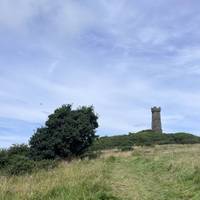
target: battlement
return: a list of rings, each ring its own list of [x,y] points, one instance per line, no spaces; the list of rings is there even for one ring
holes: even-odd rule
[[[154,112],[161,112],[161,107],[157,107],[155,106],[151,108],[151,111]]]

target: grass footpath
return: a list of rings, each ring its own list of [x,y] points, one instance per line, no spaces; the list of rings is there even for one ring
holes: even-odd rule
[[[87,200],[191,200],[200,200],[200,145],[164,145],[153,147],[138,147],[132,152],[117,152],[112,151],[106,152],[102,158],[96,160],[86,161],[75,161],[69,164],[63,163],[56,169],[49,171],[43,171],[30,175],[15,177],[6,177],[0,176],[0,200]]]

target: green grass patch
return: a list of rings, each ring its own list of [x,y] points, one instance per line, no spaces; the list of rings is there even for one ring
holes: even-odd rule
[[[133,153],[127,155],[126,152],[120,154],[115,152],[104,158],[98,158],[95,160],[90,160],[74,161],[70,163],[64,162],[54,169],[44,170],[27,175],[17,176],[0,176],[0,200],[189,200],[200,200],[200,145],[196,145],[169,145],[150,147],[139,147],[134,149]]]

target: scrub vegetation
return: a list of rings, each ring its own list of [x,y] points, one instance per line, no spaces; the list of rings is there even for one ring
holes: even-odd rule
[[[200,163],[199,159],[200,151],[200,138],[191,134],[186,133],[166,134],[157,133],[150,130],[146,130],[125,135],[98,138],[95,133],[96,128],[98,128],[98,116],[94,111],[92,106],[87,107],[83,106],[74,110],[71,105],[63,105],[51,114],[43,127],[39,128],[30,139],[29,144],[14,145],[6,149],[0,150],[0,200],[157,200],[186,200],[191,199],[195,200],[200,199]]]
[[[96,140],[95,141],[91,148],[93,150],[100,150],[111,149],[115,148],[123,150],[124,149],[130,149],[134,146],[150,146],[168,144],[195,144],[200,143],[200,137],[187,133],[182,132],[176,133],[169,133],[163,134],[154,132],[151,130],[144,130],[136,133],[130,133],[127,135],[119,135],[111,136],[101,137]]]
[[[100,158],[92,160],[75,160],[69,163],[65,161],[60,162],[58,166],[53,169],[48,170],[40,170],[29,175],[15,176],[0,176],[0,199],[3,200],[58,200],[156,200],[154,199],[163,200],[187,200],[189,199],[196,200],[200,199],[200,162],[199,158],[200,152],[200,144],[194,144],[192,145],[156,145],[153,147],[146,146],[142,147],[135,147],[133,151],[123,151],[111,150],[103,152]]]

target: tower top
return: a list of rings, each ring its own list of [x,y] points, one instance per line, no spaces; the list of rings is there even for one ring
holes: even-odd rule
[[[161,107],[157,107],[155,106],[151,108],[151,111],[154,112],[161,112]]]

